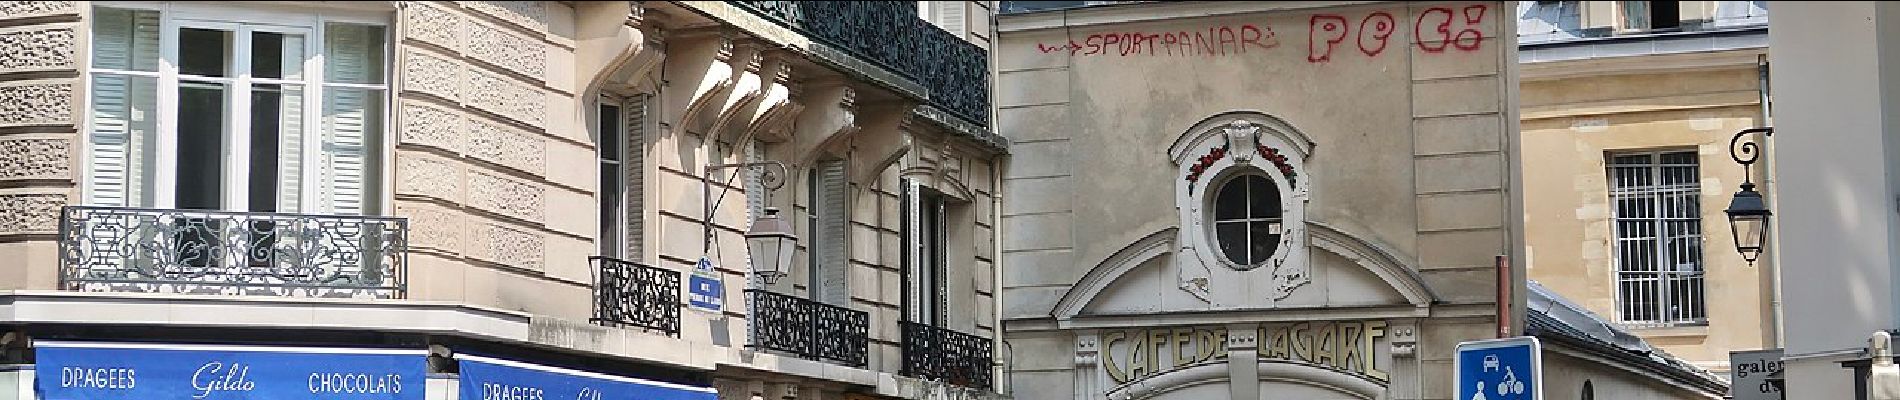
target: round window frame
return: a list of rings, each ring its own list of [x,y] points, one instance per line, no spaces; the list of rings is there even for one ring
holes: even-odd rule
[[[1246,271],[1266,266],[1276,259],[1283,258],[1288,250],[1284,248],[1289,242],[1287,225],[1289,210],[1287,203],[1296,199],[1291,198],[1286,182],[1277,175],[1255,165],[1249,164],[1237,164],[1224,169],[1214,176],[1200,192],[1200,201],[1202,234],[1214,258],[1223,265],[1234,270]],[[1233,262],[1221,248],[1216,223],[1218,193],[1228,185],[1238,179],[1250,175],[1265,178],[1274,188],[1280,199],[1279,219],[1282,226],[1281,234],[1275,241],[1270,255],[1253,264],[1242,264]]]

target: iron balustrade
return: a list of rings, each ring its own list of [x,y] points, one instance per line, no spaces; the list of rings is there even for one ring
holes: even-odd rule
[[[929,92],[926,103],[985,128],[990,125],[989,55],[980,47],[935,26],[919,17],[917,5],[913,2],[863,1],[727,1],[733,5],[800,33],[817,42],[836,47],[853,56],[868,61],[919,83]]]
[[[867,363],[868,343],[868,313],[797,297],[756,289],[746,290],[749,315],[749,345],[755,348],[788,353],[810,359],[830,361],[853,367],[864,367]]]
[[[59,227],[60,287],[65,290],[96,292],[124,292],[301,297],[393,299],[406,296],[407,219],[388,217],[71,206],[63,208]]]
[[[605,326],[631,326],[663,332],[670,336],[678,337],[680,330],[680,299],[681,275],[677,272],[613,258],[596,256],[588,258],[595,268],[593,322]]]
[[[902,358],[901,375],[933,380],[940,380],[950,384],[975,388],[988,389],[992,387],[992,356],[993,342],[987,338],[938,327],[903,320],[900,324],[902,339]]]

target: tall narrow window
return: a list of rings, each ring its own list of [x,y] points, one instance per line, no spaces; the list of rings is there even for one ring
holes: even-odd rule
[[[810,256],[810,290],[812,299],[836,305],[845,305],[849,303],[847,233],[849,205],[847,199],[848,188],[843,160],[827,159],[818,162],[808,173],[808,190],[810,202],[810,244],[808,248]]]
[[[93,160],[89,165],[86,193],[89,205],[300,213],[379,214],[385,82],[386,28],[372,23],[341,22],[311,14],[253,9],[241,14],[202,10],[174,11],[161,4],[157,9],[95,8],[87,149]]]
[[[604,98],[600,102],[598,117],[599,191],[598,195],[599,207],[599,255],[607,257],[624,258],[622,253],[623,233],[627,228],[622,222],[625,214],[624,200],[626,196],[623,190],[627,172],[623,163],[624,142],[622,106],[610,99]]]
[[[1609,162],[1610,196],[1613,203],[1619,312],[1622,321],[1633,324],[1666,325],[1705,323],[1700,196],[1697,153],[1693,151],[1611,154]]]
[[[947,270],[945,202],[942,194],[908,180],[902,182],[906,220],[903,225],[907,246],[906,257],[907,285],[907,319],[913,322],[934,326],[942,326],[946,324],[947,315],[945,309],[947,305],[946,278]]]

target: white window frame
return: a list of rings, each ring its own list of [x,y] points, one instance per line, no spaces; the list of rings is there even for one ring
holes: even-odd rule
[[[178,67],[178,30],[182,27],[212,28],[233,31],[235,71],[245,72],[225,79],[231,86],[227,96],[234,99],[228,111],[234,128],[248,128],[249,86],[260,79],[249,76],[250,32],[258,31],[306,34],[302,81],[262,79],[304,86],[304,125],[300,195],[304,198],[297,210],[277,210],[283,213],[313,213],[322,211],[313,199],[319,177],[314,163],[321,137],[322,101],[325,87],[350,87],[382,90],[380,136],[379,142],[376,199],[378,213],[388,214],[392,208],[393,179],[389,179],[395,139],[393,110],[394,88],[394,26],[392,12],[222,3],[101,1],[92,3],[87,12],[101,8],[157,11],[160,19],[158,72],[94,68],[90,60],[81,66],[82,93],[79,103],[84,116],[80,118],[83,172],[82,197],[84,204],[95,204],[94,171],[91,167],[93,119],[91,115],[94,75],[101,73],[157,78],[156,106],[158,114],[153,182],[153,208],[175,209],[179,72]],[[328,83],[324,81],[324,27],[328,22],[383,26],[383,84]],[[249,157],[227,158],[222,210],[248,211]],[[249,148],[249,130],[234,129],[226,134],[226,148],[221,153],[230,156],[232,150]]]

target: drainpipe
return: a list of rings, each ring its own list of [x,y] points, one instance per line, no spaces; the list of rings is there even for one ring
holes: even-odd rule
[[[1004,264],[1002,259],[1003,231],[1001,223],[1003,210],[1003,184],[998,159],[993,157],[989,164],[992,193],[991,228],[992,232],[992,266],[993,334],[992,357],[1001,354],[1007,344],[1004,338],[1004,328],[1002,324]],[[1001,393],[1009,393],[1002,389],[1006,382],[1004,378],[1010,365],[999,363],[992,373],[992,390]],[[1008,391],[1014,391],[1011,386]]]
[[[1769,253],[1764,264],[1771,288],[1770,299],[1771,312],[1770,321],[1773,331],[1769,341],[1774,348],[1783,348],[1785,333],[1782,323],[1784,319],[1782,299],[1782,286],[1779,274],[1778,245],[1778,238],[1771,226],[1765,239],[1770,242],[1763,251]],[[1767,55],[1758,55],[1758,91],[1760,107],[1758,122],[1760,126],[1772,126],[1770,121],[1771,113],[1770,78]],[[1778,196],[1773,195],[1775,178],[1772,172],[1773,157],[1767,157],[1765,153],[1760,162],[1763,173],[1762,192],[1767,193],[1766,198],[1768,209],[1773,210]],[[1772,151],[1770,147],[1762,146],[1764,153]]]

